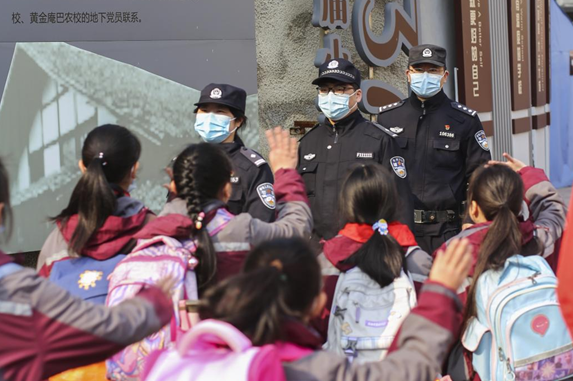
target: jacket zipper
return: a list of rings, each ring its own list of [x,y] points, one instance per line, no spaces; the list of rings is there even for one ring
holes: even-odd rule
[[[333,130],[335,133],[334,144],[337,144],[338,140],[338,133],[336,129],[337,128],[333,126]]]

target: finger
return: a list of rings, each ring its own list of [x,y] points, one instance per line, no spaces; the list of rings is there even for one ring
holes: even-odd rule
[[[459,239],[453,239],[447,246],[445,251],[442,256],[445,262],[450,263],[453,255],[455,251],[459,244]]]
[[[270,151],[275,150],[277,145],[275,137],[274,129],[270,129],[266,131],[265,130],[265,135],[266,135],[269,146],[269,149]]]
[[[469,240],[465,239],[461,239],[463,240],[459,241],[458,245],[452,256],[451,261],[451,262],[453,266],[456,270],[460,268],[460,263],[462,263],[464,258],[465,257],[468,250],[469,242]]]
[[[508,162],[513,163],[515,162],[515,160],[512,156],[507,153],[503,153],[503,156]]]

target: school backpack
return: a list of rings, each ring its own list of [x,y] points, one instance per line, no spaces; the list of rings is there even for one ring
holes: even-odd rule
[[[557,280],[553,272],[545,260],[539,256],[524,257],[516,254],[507,260],[503,269],[498,271],[488,270],[479,277],[476,292],[477,317],[472,318],[462,338],[462,345],[472,353],[472,364],[482,381],[521,380],[561,380],[573,375],[573,344],[566,325],[562,317],[556,293]]]
[[[141,381],[213,381],[265,381],[270,380],[282,381],[286,380],[278,352],[274,345],[267,345],[260,347],[254,347],[249,339],[241,332],[230,324],[212,319],[202,321],[189,330],[177,343],[175,348],[165,349],[152,353],[148,360]]]
[[[409,276],[402,272],[400,277],[396,278],[393,283],[383,288],[357,267],[345,272],[341,272],[336,286],[328,328],[327,341],[323,348],[348,357],[350,361],[356,361],[360,363],[380,361],[385,357],[403,321],[416,304],[416,296],[413,284]]]
[[[49,280],[67,291],[71,294],[87,301],[98,304],[105,304],[108,291],[109,282],[108,277],[113,271],[116,266],[126,255],[120,254],[106,260],[98,260],[88,257],[84,257],[72,258],[55,262],[50,272]]]

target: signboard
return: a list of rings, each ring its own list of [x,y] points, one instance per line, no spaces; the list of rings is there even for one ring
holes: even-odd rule
[[[492,74],[489,13],[489,5],[487,0],[468,0],[466,1],[455,1],[458,37],[457,60],[460,71],[458,76],[459,86],[459,96],[460,102],[481,113],[491,113],[493,109],[492,86]],[[484,120],[483,124],[487,136],[493,136],[493,122]]]
[[[508,25],[510,33],[509,37],[510,47],[510,64],[512,107],[512,125],[514,134],[526,132],[531,130],[531,119],[529,115],[529,109],[531,106],[530,66],[529,57],[529,31],[527,15],[528,13],[527,0],[508,0],[508,13],[509,21]]]
[[[531,0],[530,20],[531,18],[531,67],[532,101],[533,129],[543,128],[549,125],[549,112],[546,111],[546,107],[549,103],[549,96],[550,92],[549,85],[549,56],[548,52],[549,42],[548,5],[547,0]]]

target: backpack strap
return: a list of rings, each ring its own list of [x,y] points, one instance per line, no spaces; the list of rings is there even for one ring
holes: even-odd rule
[[[228,346],[233,352],[243,352],[252,347],[251,341],[241,332],[231,324],[211,319],[200,322],[187,333],[179,342],[177,346],[177,350],[180,355],[184,356],[190,348],[198,343],[214,343]]]
[[[182,243],[178,240],[174,238],[162,235],[149,239],[143,240],[137,245],[135,247],[132,252],[140,251],[148,247],[153,246],[159,243],[161,243],[174,249],[183,247]]]

